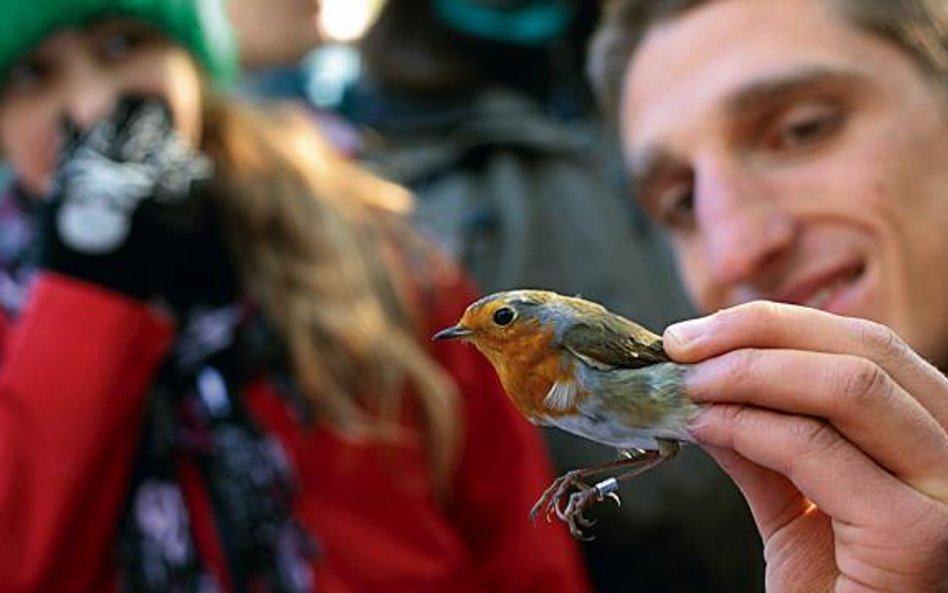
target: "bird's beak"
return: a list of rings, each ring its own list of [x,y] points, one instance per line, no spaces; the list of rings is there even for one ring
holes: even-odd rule
[[[474,331],[459,325],[456,325],[449,327],[442,330],[432,336],[432,340],[443,340],[463,338],[471,335]]]

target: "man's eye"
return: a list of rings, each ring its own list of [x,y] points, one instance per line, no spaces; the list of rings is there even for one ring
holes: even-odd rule
[[[770,150],[777,151],[789,151],[802,150],[820,145],[824,141],[832,136],[842,127],[843,117],[839,109],[832,105],[823,103],[802,106],[792,109],[777,120],[775,127],[769,135],[765,136],[765,147]]]
[[[670,230],[684,230],[692,224],[694,219],[694,197],[693,184],[689,181],[681,181],[660,191],[655,198],[654,214],[658,223]]]

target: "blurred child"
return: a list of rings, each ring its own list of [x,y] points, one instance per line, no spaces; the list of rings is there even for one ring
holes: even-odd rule
[[[288,111],[265,112],[237,104],[219,93],[236,72],[233,40],[221,5],[211,0],[51,0],[38,5],[6,2],[0,10],[0,143],[17,179],[0,207],[3,312],[0,345],[0,591],[583,591],[586,587],[575,549],[561,530],[529,525],[525,513],[551,476],[540,439],[508,405],[485,364],[468,348],[427,350],[426,337],[456,316],[473,295],[461,276],[412,233],[401,215],[410,203],[404,192],[333,156],[302,118]]]

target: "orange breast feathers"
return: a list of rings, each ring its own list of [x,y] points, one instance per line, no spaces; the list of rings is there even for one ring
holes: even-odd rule
[[[554,346],[554,333],[552,328],[541,327],[535,320],[498,335],[479,340],[476,345],[494,366],[505,390],[518,409],[525,415],[534,420],[576,413],[576,404],[566,409],[550,409],[545,400],[555,382],[573,381],[577,361]],[[577,403],[583,398],[577,398]]]

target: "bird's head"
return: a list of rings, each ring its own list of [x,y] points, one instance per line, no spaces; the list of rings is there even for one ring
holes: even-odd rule
[[[433,340],[461,339],[471,342],[482,352],[493,360],[495,356],[503,357],[511,354],[513,350],[542,341],[548,344],[560,325],[559,321],[570,313],[563,305],[567,298],[552,292],[536,290],[514,290],[491,294],[476,301],[466,309],[458,323],[439,332],[433,336]]]

